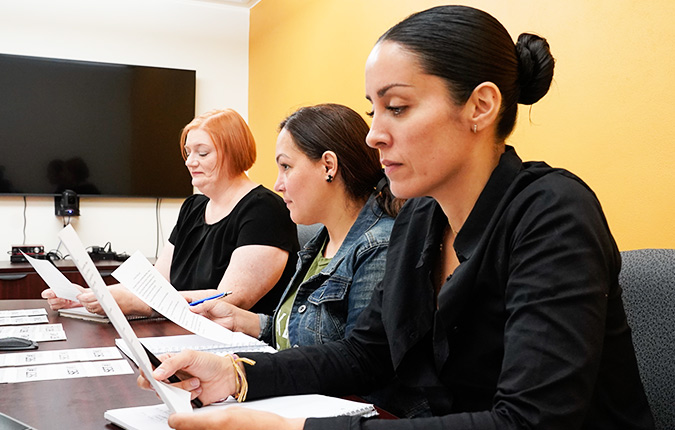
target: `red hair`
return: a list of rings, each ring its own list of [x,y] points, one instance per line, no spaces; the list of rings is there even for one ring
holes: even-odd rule
[[[180,141],[180,146],[183,159],[187,158],[185,147],[188,132],[195,129],[200,129],[209,134],[215,146],[218,159],[219,168],[227,166],[231,174],[240,174],[251,168],[256,159],[256,147],[254,138],[248,126],[242,117],[235,111],[230,109],[212,110],[196,117],[182,129]]]

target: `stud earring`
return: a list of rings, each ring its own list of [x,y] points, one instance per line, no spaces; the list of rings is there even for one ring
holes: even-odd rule
[[[477,124],[473,124],[472,130],[475,135],[477,132]]]
[[[327,182],[330,183],[333,181],[333,176],[329,174],[326,179]]]

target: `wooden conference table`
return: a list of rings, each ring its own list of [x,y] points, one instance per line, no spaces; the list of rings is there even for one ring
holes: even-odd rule
[[[103,416],[107,409],[157,404],[161,402],[153,392],[140,390],[136,384],[137,370],[134,374],[15,383],[0,385],[0,411],[40,430],[51,429],[118,429],[118,427],[107,422]],[[58,316],[57,312],[50,310],[46,300],[0,300],[0,310],[46,308],[48,312],[49,323],[61,323],[67,337],[66,341],[40,342],[38,351],[109,346],[115,346],[114,340],[119,337],[112,324],[86,321]],[[190,334],[186,330],[169,321],[137,320],[129,322],[138,337]],[[380,418],[396,418],[379,408]],[[136,370],[135,365],[130,361],[131,366]]]

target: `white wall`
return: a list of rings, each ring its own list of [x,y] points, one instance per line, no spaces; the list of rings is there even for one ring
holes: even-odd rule
[[[197,70],[196,114],[214,108],[234,107],[246,119],[248,108],[248,53],[249,9],[197,0],[1,0],[0,5],[0,53],[176,68]],[[85,246],[112,244],[113,251],[132,253],[139,249],[148,257],[154,257],[157,246],[156,235],[157,225],[154,199],[80,198],[81,217],[71,219]],[[24,211],[26,216],[25,243],[44,245],[46,250],[56,249],[58,242],[56,235],[63,226],[63,218],[54,216],[54,199],[45,197],[26,197],[12,197],[0,196],[0,260],[9,260],[11,245],[24,242]],[[163,233],[159,245],[161,249],[175,222],[181,199],[164,199],[160,206],[160,228]]]

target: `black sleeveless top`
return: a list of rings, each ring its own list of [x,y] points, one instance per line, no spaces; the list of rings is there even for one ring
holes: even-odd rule
[[[171,264],[170,281],[178,291],[210,289],[217,288],[229,264],[232,253],[237,247],[249,245],[264,245],[277,247],[289,252],[288,260],[282,276],[273,289],[269,292],[255,305],[249,310],[254,312],[270,314],[274,311],[282,294],[294,272],[299,248],[296,228],[283,201],[278,195],[262,186],[258,186],[243,197],[226,217],[216,223],[208,225],[205,221],[205,211],[209,198],[198,193],[187,198],[180,209],[178,220],[169,238],[169,242],[175,247]]]

